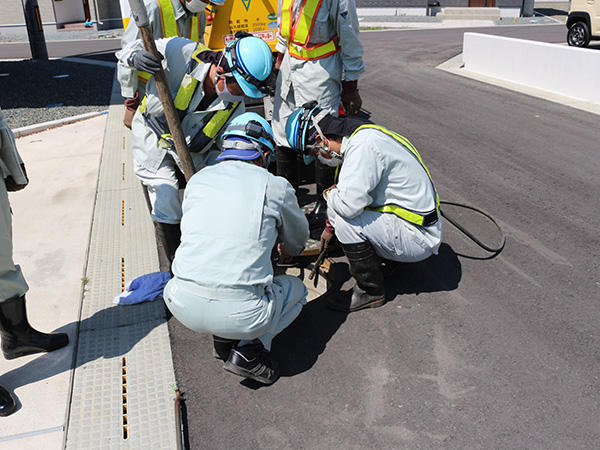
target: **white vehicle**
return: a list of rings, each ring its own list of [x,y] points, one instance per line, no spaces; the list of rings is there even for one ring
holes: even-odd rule
[[[572,0],[566,25],[568,29],[567,38],[567,45],[579,47],[587,47],[591,40],[600,40],[600,0]]]

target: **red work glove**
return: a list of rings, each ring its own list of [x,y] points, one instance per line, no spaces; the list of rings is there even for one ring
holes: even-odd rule
[[[335,231],[328,218],[327,218],[325,222],[325,228],[321,235],[320,242],[320,252],[322,252],[325,247],[328,247],[332,240],[335,236]]]
[[[136,92],[134,97],[130,98],[125,98],[125,100],[124,104],[126,108],[126,109],[136,111],[140,103],[139,92]]]
[[[15,192],[23,189],[27,186],[27,182],[26,184],[17,184],[12,177],[12,176],[9,175],[8,177],[4,179],[6,187],[7,192]],[[28,180],[27,174],[26,172],[25,165],[21,163],[21,167],[26,178]]]
[[[123,122],[127,128],[131,129],[132,123],[133,118],[138,107],[140,102],[139,96],[139,92],[136,92],[134,98],[126,98],[124,103],[125,107],[125,110]]]
[[[362,101],[359,94],[358,85],[358,79],[353,81],[342,81],[342,86],[341,101],[344,112],[346,116],[356,115],[360,109],[362,105]]]

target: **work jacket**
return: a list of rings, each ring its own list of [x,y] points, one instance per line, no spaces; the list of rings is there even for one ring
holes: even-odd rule
[[[442,229],[439,214],[439,198],[428,171],[411,143],[404,138],[383,128],[371,125],[358,128],[351,136],[342,139],[341,153],[343,160],[336,188],[331,191],[326,204],[339,216],[349,219],[359,216],[366,209],[383,211],[394,215],[394,206],[413,213],[413,216],[403,214],[396,210],[397,220],[403,220],[415,239],[425,248],[436,250],[441,242]],[[419,216],[426,218],[425,226],[416,224]]]
[[[363,47],[359,39],[359,24],[354,0],[323,0],[315,14],[313,26],[307,26],[310,30],[306,47],[310,48],[333,41],[339,50],[324,57],[318,56],[313,59],[303,59],[291,56],[289,49],[294,47],[290,36],[286,39],[287,29],[282,35],[282,27],[295,26],[303,5],[306,12],[315,0],[278,0],[279,20],[278,42],[275,49],[285,55],[280,68],[281,86],[281,95],[283,99],[287,98],[289,90],[293,88],[296,106],[300,106],[307,101],[316,100],[320,104],[327,104],[340,97],[342,79],[349,81],[357,80],[365,70],[363,59]],[[282,8],[291,3],[291,13],[282,15]],[[285,22],[289,16],[289,24]]]
[[[23,162],[17,150],[14,135],[4,121],[2,111],[0,108],[0,175],[3,179],[10,175],[16,183],[20,185],[27,184],[27,179],[22,169],[21,165]]]
[[[219,137],[229,121],[245,111],[243,103],[224,102],[217,97],[205,110],[196,110],[204,97],[203,82],[209,71],[211,64],[196,61],[192,58],[199,44],[190,40],[177,37],[157,40],[156,45],[159,52],[164,56],[163,65],[168,84],[176,104],[180,104],[178,97],[185,76],[188,81],[188,68],[194,67],[193,78],[197,80],[193,94],[185,103],[188,107],[180,112],[182,129],[193,158],[213,148],[220,149],[221,145]],[[147,84],[147,92],[134,117],[132,124],[132,150],[135,161],[149,171],[155,173],[169,151],[180,166],[179,160],[171,141],[162,137],[168,133],[163,107],[159,97],[154,78],[152,76]],[[135,51],[144,48],[140,40],[128,47],[128,52],[120,52],[125,62]],[[215,120],[219,121],[218,130],[212,133],[209,142],[204,137],[204,131],[213,124]],[[227,114],[227,120],[221,121],[219,113]]]
[[[308,222],[298,204],[294,189],[286,179],[274,175],[248,161],[224,160],[197,173],[189,180],[185,192],[181,225],[182,237],[172,268],[174,274],[177,278],[195,283],[206,298],[229,301],[246,300],[261,297],[273,282],[272,250],[277,242],[283,242],[291,255],[300,254],[309,236]]]
[[[192,14],[186,11],[179,0],[144,0],[154,40],[165,38],[179,36],[203,43],[207,15],[203,12],[198,14]],[[122,50],[116,54],[119,61],[117,68],[117,78],[121,86],[122,97],[131,98],[135,96],[136,91],[140,91],[140,98],[145,94],[145,84],[150,74],[138,74],[137,70],[121,62],[120,53],[129,51],[127,47],[131,45],[141,38],[135,21],[131,19],[121,39]]]

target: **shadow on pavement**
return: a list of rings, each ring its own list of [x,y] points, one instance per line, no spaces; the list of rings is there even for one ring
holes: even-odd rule
[[[325,302],[326,294],[308,303],[294,322],[274,339],[272,351],[280,365],[282,377],[290,377],[310,370],[324,351],[329,341],[347,319],[348,313],[330,310]],[[458,287],[462,274],[461,265],[457,255],[448,244],[442,244],[438,255],[431,257],[420,263],[401,265],[385,283],[388,303],[394,301],[397,296],[405,294],[417,294],[427,292],[452,291]],[[347,262],[336,262],[335,267],[336,280],[329,292],[333,293],[350,279]],[[390,307],[386,304],[383,308]]]
[[[134,335],[134,338],[123,339],[119,333],[107,328],[104,333],[111,336],[109,340],[105,337],[91,345],[86,345],[86,349],[81,347],[83,333],[96,332],[100,324],[111,324],[114,320],[115,312],[112,308],[147,308],[154,307],[154,303],[143,303],[138,305],[126,306],[112,306],[99,311],[92,316],[83,320],[79,323],[73,322],[65,325],[52,332],[68,332],[70,342],[65,348],[48,353],[42,353],[34,359],[1,375],[3,386],[10,391],[14,391],[20,387],[43,380],[72,369],[81,367],[94,360],[118,358],[128,353],[140,341],[162,322],[162,319],[153,320],[135,324],[135,331],[128,336]],[[36,329],[36,323],[30,324]],[[49,330],[39,330],[45,332]],[[88,343],[90,339],[85,339]]]

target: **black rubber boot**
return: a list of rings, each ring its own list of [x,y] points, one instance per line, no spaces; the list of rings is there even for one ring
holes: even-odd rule
[[[63,347],[67,345],[69,341],[67,333],[56,333],[50,334],[42,333],[32,328],[28,321],[26,312],[25,301],[25,295],[20,297],[0,302],[0,333],[2,340],[2,351],[5,357],[10,360],[27,355],[42,352],[49,352]]]
[[[317,198],[315,208],[306,216],[309,223],[309,227],[312,229],[323,226],[326,218],[327,218],[327,203],[323,197],[323,192],[334,184],[335,178],[336,168],[325,165],[318,160],[315,160],[315,177]]]
[[[7,391],[0,385],[0,417],[5,417],[11,415],[15,411],[17,406],[15,401],[11,394]]]
[[[154,221],[154,223],[159,238],[164,250],[169,263],[172,263],[177,249],[179,247],[181,239],[181,233],[180,224],[168,224]]]
[[[218,359],[225,361],[227,361],[233,347],[239,341],[224,338],[214,335],[213,336],[213,356]]]
[[[279,377],[279,367],[277,363],[259,340],[255,339],[253,344],[245,345],[240,347],[236,346],[232,349],[229,357],[227,361],[224,365],[224,369],[239,376],[257,381],[263,384],[268,385],[273,384]]]
[[[297,192],[299,185],[299,162],[298,153],[294,150],[288,147],[279,147],[278,145],[276,153],[276,161],[277,175],[287,179]]]
[[[385,290],[383,284],[383,274],[381,270],[380,261],[372,245],[367,241],[356,244],[342,244],[342,248],[349,261],[350,272],[356,281],[356,284],[352,290],[339,292],[336,296],[327,300],[327,305],[333,309],[347,312],[351,312],[366,308],[371,308],[378,307],[384,304],[386,300]]]

